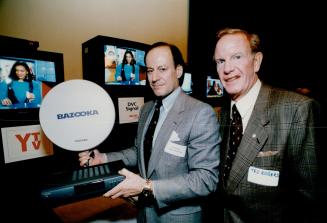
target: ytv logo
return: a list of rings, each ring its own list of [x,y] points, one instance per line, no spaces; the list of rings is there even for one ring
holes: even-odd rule
[[[29,148],[29,145],[36,150],[39,150],[40,148],[41,143],[40,136],[41,133],[39,132],[30,132],[32,133],[27,133],[24,135],[16,134],[15,136],[21,145],[21,151],[23,152],[27,152],[27,148]]]
[[[54,154],[53,149],[53,144],[46,137],[43,133],[40,125],[30,125],[26,126],[22,126],[8,127],[1,128],[2,141],[3,149],[4,153],[5,163],[8,163],[25,160],[41,157],[52,155]]]

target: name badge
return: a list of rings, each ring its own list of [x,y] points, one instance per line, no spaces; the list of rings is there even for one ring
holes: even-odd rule
[[[250,182],[261,185],[268,186],[276,186],[278,185],[279,177],[279,171],[269,170],[258,168],[251,166],[248,171],[248,179],[247,177],[248,182]]]
[[[164,149],[165,152],[175,156],[181,157],[185,157],[186,151],[186,146],[181,145],[174,143],[170,141],[169,140]]]

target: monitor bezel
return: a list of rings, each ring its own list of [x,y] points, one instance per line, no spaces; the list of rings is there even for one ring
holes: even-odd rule
[[[127,48],[139,50],[146,52],[150,45],[140,42],[117,38],[113,37],[99,35],[87,41],[82,44],[82,48],[83,72],[83,79],[89,80],[98,84],[106,89],[111,89],[113,92],[117,89],[125,88],[134,89],[140,89],[145,88],[149,85],[147,79],[145,85],[117,85],[107,84],[105,81],[105,71],[104,48],[107,44],[108,45],[114,46],[118,48]]]
[[[0,57],[7,58],[19,58],[29,60],[40,60],[54,62],[55,66],[55,70],[56,78],[55,82],[43,81],[41,82],[47,85],[50,89],[60,83],[64,81],[64,71],[63,54],[61,53],[47,51],[31,50],[22,50],[20,51],[8,49],[4,49],[0,54]],[[0,113],[2,117],[1,119],[19,121],[23,122],[24,120],[29,121],[33,120],[38,122],[39,107],[35,108],[26,108],[4,109],[0,109]]]

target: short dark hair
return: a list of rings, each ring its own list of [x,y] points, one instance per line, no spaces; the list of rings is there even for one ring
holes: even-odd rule
[[[185,63],[182,54],[177,46],[166,42],[156,42],[150,46],[145,54],[144,60],[146,65],[146,58],[148,54],[152,49],[164,46],[168,46],[171,51],[175,68],[179,65],[182,66],[183,70],[182,76],[179,79],[179,84],[181,85],[183,81],[184,77],[185,69]]]

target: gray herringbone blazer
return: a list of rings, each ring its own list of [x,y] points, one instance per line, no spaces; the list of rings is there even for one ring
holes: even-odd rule
[[[317,168],[316,151],[317,147],[315,123],[318,106],[314,100],[295,93],[262,85],[258,98],[248,124],[246,128],[231,169],[230,175],[223,189],[224,193],[225,222],[266,222],[313,222],[315,217],[311,215],[316,197],[317,175]],[[248,182],[248,171],[251,166],[266,170],[280,171],[278,186],[266,186]],[[221,114],[221,130],[223,138],[222,149],[222,172],[228,148],[229,128],[230,117],[229,113],[230,107],[226,105]]]

